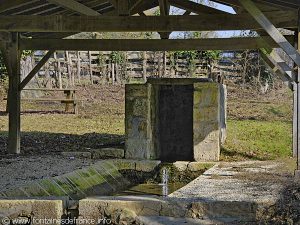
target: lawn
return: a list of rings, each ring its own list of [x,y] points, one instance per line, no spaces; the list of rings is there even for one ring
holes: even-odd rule
[[[227,139],[222,149],[221,155],[221,159],[226,161],[251,159],[264,160],[276,159],[290,157],[292,154],[292,123],[283,121],[268,121],[246,120],[229,120],[228,122]]]

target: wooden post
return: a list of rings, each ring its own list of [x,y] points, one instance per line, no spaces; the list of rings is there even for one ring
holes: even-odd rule
[[[59,89],[62,89],[62,83],[61,68],[60,61],[57,57],[57,53],[55,51],[54,53],[54,58],[56,62],[57,66],[57,70],[56,72],[58,76],[58,81]]]
[[[67,100],[71,100],[72,98],[72,90],[65,90],[64,93],[66,94],[66,98]],[[70,102],[66,101],[65,108],[65,112],[69,112],[70,110],[70,104],[71,106]]]
[[[163,51],[163,77],[166,77],[167,71],[167,55],[166,51]]]
[[[12,41],[9,46],[7,50],[7,56],[8,62],[10,69],[8,69],[9,73],[9,91],[8,95],[9,103],[8,109],[9,113],[9,124],[8,147],[8,152],[12,154],[20,154],[20,93],[19,89],[20,79],[20,52],[18,48],[18,42],[19,38],[18,33],[12,33]]]
[[[147,81],[147,52],[145,51],[143,51],[143,79],[146,84]]]
[[[115,65],[112,61],[111,66],[111,72],[112,76],[111,74],[112,79],[112,83],[114,86],[115,82]]]
[[[295,77],[294,92],[294,104],[293,125],[293,154],[296,156],[297,160],[297,168],[295,172],[295,177],[297,181],[300,181],[300,83],[299,85],[300,79],[300,67],[298,66],[297,68],[298,72]],[[298,51],[300,50],[300,15],[299,13],[298,20],[298,32],[296,31],[297,38],[296,40]]]
[[[81,81],[81,62],[80,53],[78,50],[77,55],[77,72],[78,82],[80,85]]]
[[[92,55],[90,51],[88,51],[89,63],[89,71],[91,84],[93,84],[93,78],[92,63]]]

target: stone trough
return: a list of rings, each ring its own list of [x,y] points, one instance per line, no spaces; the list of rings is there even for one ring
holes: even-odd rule
[[[87,185],[97,178],[86,178],[86,172],[90,168],[80,171],[75,171],[81,178],[82,184],[77,186],[86,194],[76,201],[66,194],[55,198],[50,196],[38,197],[31,196],[27,197],[3,197],[0,201],[0,218],[20,218],[31,216],[35,218],[78,218],[82,224],[102,224],[98,221],[108,220],[113,224],[147,224],[151,225],[162,224],[253,224],[263,219],[264,212],[274,205],[278,200],[285,181],[284,175],[276,174],[277,168],[282,167],[281,163],[273,162],[243,162],[239,163],[227,163],[217,164],[200,176],[181,188],[165,197],[154,195],[124,196],[107,196],[107,192],[101,195],[91,196]],[[153,172],[160,165],[160,161],[110,160],[98,162],[91,167],[95,170],[106,167],[107,171],[101,173],[104,177],[108,172],[115,177],[106,186],[110,190],[119,188],[117,184],[126,180],[120,172],[125,170],[136,171]],[[207,168],[208,163],[182,162],[177,162],[173,164],[175,170],[187,174],[201,168]],[[275,175],[281,177],[283,183],[271,178]],[[62,185],[63,190],[67,193],[67,186]],[[259,173],[265,179],[257,179]]]

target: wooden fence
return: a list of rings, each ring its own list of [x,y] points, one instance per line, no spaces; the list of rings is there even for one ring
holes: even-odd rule
[[[142,81],[149,77],[196,77],[207,76],[211,71],[211,63],[201,57],[190,60],[184,57],[174,57],[174,54],[167,52],[126,52],[118,53],[112,52],[76,51],[68,51],[64,52],[56,52],[52,58],[51,57],[35,78],[33,82],[37,83],[39,87],[53,87],[62,88],[71,87],[84,82],[97,83],[120,83]],[[22,60],[21,67],[21,72],[23,79],[34,66],[41,58],[43,54],[38,52],[32,57],[28,57]]]

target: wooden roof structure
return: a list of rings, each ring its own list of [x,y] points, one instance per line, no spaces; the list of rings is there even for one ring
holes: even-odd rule
[[[211,0],[211,2],[218,3],[232,7],[236,14],[225,12],[191,0],[0,0],[0,48],[3,53],[8,71],[10,84],[9,89],[9,136],[8,153],[20,153],[20,92],[56,50],[121,50],[125,51],[166,50],[227,50],[260,49],[263,57],[274,73],[281,77],[294,93],[294,111],[293,150],[294,154],[300,162],[300,94],[298,68],[300,64],[300,56],[297,49],[299,28],[299,14],[300,0]],[[162,40],[92,40],[64,39],[70,35],[82,32],[159,32]],[[256,37],[226,38],[216,38],[181,40],[175,40],[169,39],[170,33],[176,31],[224,31],[226,30],[255,30],[260,35]],[[49,51],[23,81],[20,80],[19,72],[20,62],[20,50],[47,50]],[[276,53],[273,48],[281,48],[294,63],[294,67],[290,65]],[[169,15],[171,5],[185,11],[182,15]],[[147,16],[145,12],[156,7],[160,8],[160,15],[154,16]],[[278,28],[284,28],[293,31],[296,35],[288,36],[283,36]]]

